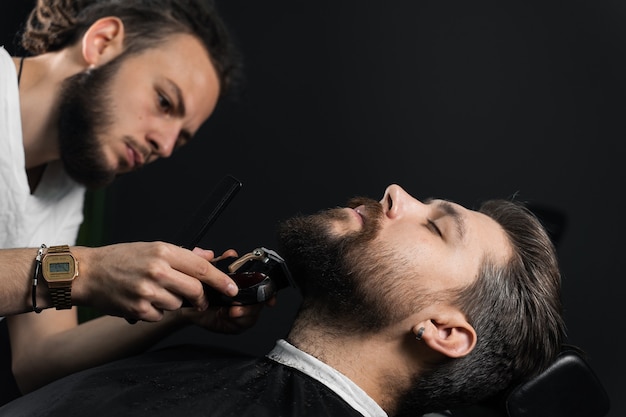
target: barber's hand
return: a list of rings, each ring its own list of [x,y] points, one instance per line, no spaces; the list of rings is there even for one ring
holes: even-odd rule
[[[276,302],[276,297],[272,297],[271,299],[264,303],[242,306],[219,306],[213,307],[209,305],[208,309],[204,311],[199,311],[189,308],[182,308],[181,315],[185,321],[198,325],[214,332],[234,334],[239,333],[253,326],[257,321],[264,306],[274,306]],[[214,257],[212,251],[195,248],[193,252],[209,261],[214,262],[230,257],[237,258],[237,252],[232,249],[225,251],[220,257]]]
[[[237,334],[251,327],[257,322],[263,307],[275,305],[276,299],[274,297],[264,303],[242,306],[232,306],[210,307],[207,310],[200,312],[190,308],[182,308],[181,314],[185,321],[198,325],[212,331],[220,333]]]
[[[208,308],[208,302],[203,290],[202,282],[231,297],[238,293],[237,286],[229,276],[215,267],[210,261],[215,260],[212,251],[197,250],[194,252],[165,242],[136,242],[119,244],[95,248],[76,247],[75,251],[79,262],[79,275],[74,282],[72,296],[79,304],[92,306],[104,313],[123,317],[133,320],[158,321],[162,319],[164,311],[180,309],[185,298],[200,312]]]

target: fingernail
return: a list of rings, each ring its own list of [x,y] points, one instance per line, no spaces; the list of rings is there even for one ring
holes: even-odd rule
[[[229,283],[227,287],[227,295],[231,296],[235,296],[238,292],[238,288],[236,284],[232,283]]]

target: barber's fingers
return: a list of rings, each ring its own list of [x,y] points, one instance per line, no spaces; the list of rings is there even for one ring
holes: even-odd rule
[[[233,305],[229,307],[228,312],[228,316],[233,319],[249,317],[253,317],[256,319],[261,312],[264,307],[271,307],[275,306],[276,302],[276,296],[270,297],[270,299],[263,303],[259,303],[246,305]]]
[[[199,256],[204,259],[210,262],[210,261],[214,260],[215,256],[215,255],[213,250],[204,249],[199,247],[195,247],[192,251],[195,255]]]
[[[253,307],[247,306],[243,308],[239,306],[235,307],[224,306],[207,310],[206,314],[210,315],[212,310],[215,317],[211,320],[204,319],[199,324],[213,331],[228,334],[237,334],[253,326],[258,320],[262,306],[257,305]]]
[[[164,281],[164,287],[169,290],[176,293],[187,300],[198,309],[203,310],[207,308],[208,304],[202,285],[203,282],[218,291],[230,297],[236,296],[239,290],[236,284],[228,275],[221,271],[203,257],[194,252],[180,248],[182,252],[170,261],[172,270],[168,279]]]
[[[208,301],[204,293],[203,282],[220,292],[232,297],[239,291],[233,280],[210,262],[216,259],[212,251],[201,251],[201,256],[189,250],[164,242],[133,242],[95,248],[75,247],[81,262],[81,279],[77,280],[74,291],[77,300],[109,314],[149,321],[158,321],[162,316],[163,310],[178,309],[182,304],[182,300],[186,300],[199,310],[208,308]]]
[[[232,249],[229,249],[225,251],[219,256],[212,260],[214,262],[221,261],[219,260],[230,258],[234,258],[238,257],[238,254],[236,250]]]
[[[235,305],[231,306],[211,307],[205,311],[201,312],[188,308],[180,309],[185,320],[212,331],[221,333],[232,334],[239,333],[251,327],[257,322],[264,307],[274,305],[276,301],[274,296],[269,302],[249,305]]]
[[[215,267],[209,260],[214,258],[212,251],[193,252],[177,246],[161,242],[155,242],[137,247],[142,250],[142,266],[135,264],[137,269],[135,278],[127,282],[126,292],[130,302],[126,306],[130,312],[130,318],[137,318],[147,321],[158,321],[162,316],[163,310],[175,310],[181,307],[184,299],[198,310],[205,310],[209,304],[204,292],[202,281],[216,290],[230,296],[236,295],[238,290],[236,285],[230,277]]]
[[[204,249],[199,247],[195,247],[192,252],[197,255],[211,262],[216,262],[228,258],[234,258],[238,257],[237,251],[233,249],[229,249],[225,251],[220,255],[216,257],[213,250]]]
[[[126,309],[129,311],[124,315],[129,322],[133,323],[139,320],[151,322],[160,321],[163,317],[165,311],[171,311],[178,310],[182,305],[183,300],[180,296],[172,292],[149,280],[145,280],[135,287],[134,292],[125,303]]]
[[[225,313],[228,316],[226,320],[230,322],[233,326],[234,331],[241,331],[253,326],[257,322],[264,307],[273,307],[276,303],[276,298],[275,296],[264,303],[260,303],[248,305],[235,305],[224,308]]]

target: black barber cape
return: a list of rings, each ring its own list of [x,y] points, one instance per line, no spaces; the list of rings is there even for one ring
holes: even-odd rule
[[[127,416],[140,417],[175,416],[192,417],[197,416],[234,417],[363,416],[323,384],[297,370],[263,357],[253,357],[230,352],[217,351],[199,346],[178,346],[150,352],[73,374],[17,399],[0,408],[0,417],[37,417],[41,416],[82,417],[118,417]]]

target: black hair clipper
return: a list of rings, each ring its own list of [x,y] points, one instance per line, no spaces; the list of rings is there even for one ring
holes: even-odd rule
[[[238,294],[232,298],[204,285],[209,301],[209,305],[230,305],[234,304],[245,305],[265,302],[271,298],[280,290],[289,286],[295,287],[293,280],[285,262],[275,251],[266,248],[260,247],[232,261],[225,272],[236,282],[239,288]],[[224,270],[218,262],[218,268]],[[222,263],[229,260],[225,259]]]

